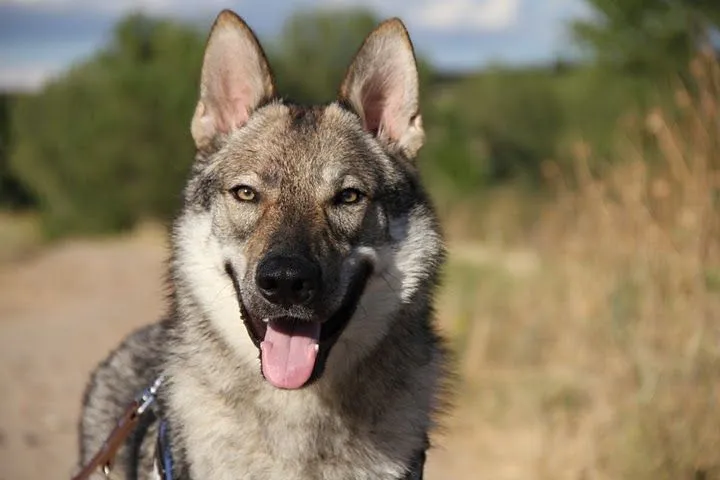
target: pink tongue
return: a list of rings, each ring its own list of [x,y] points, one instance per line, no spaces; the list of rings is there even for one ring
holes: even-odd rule
[[[279,388],[288,389],[296,389],[301,387],[307,382],[311,375],[315,364],[320,333],[320,322],[306,322],[270,321],[267,330],[264,340],[261,344],[262,358],[262,370],[265,377],[271,384]]]

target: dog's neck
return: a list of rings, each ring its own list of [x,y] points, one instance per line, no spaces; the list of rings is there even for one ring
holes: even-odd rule
[[[420,291],[406,302],[395,303],[379,295],[382,279],[369,283],[360,307],[331,351],[324,373],[311,384],[297,390],[280,390],[266,381],[261,372],[258,348],[251,342],[241,318],[233,289],[222,284],[219,277],[205,276],[206,284],[188,280],[174,272],[173,313],[169,324],[163,369],[169,379],[165,400],[168,416],[184,431],[178,435],[184,451],[196,456],[185,461],[204,473],[202,455],[228,470],[212,478],[237,478],[231,472],[252,471],[268,462],[294,466],[298,462],[320,462],[315,458],[308,458],[308,452],[333,458],[342,464],[342,451],[356,451],[356,458],[372,459],[363,465],[348,464],[337,468],[340,475],[326,478],[351,478],[358,472],[377,471],[377,478],[401,478],[410,458],[423,450],[437,403],[438,380],[444,367],[442,347],[430,324],[429,292]],[[265,438],[267,443],[249,447],[246,438]],[[369,329],[374,335],[362,336]],[[244,454],[252,465],[244,463]]]

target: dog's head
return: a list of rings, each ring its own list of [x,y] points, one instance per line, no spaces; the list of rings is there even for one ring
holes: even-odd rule
[[[264,378],[279,388],[300,388],[336,361],[330,350],[344,350],[345,362],[367,353],[388,329],[394,311],[434,277],[442,249],[434,217],[419,183],[414,161],[424,137],[418,106],[418,77],[412,45],[403,24],[397,18],[383,23],[368,36],[348,70],[337,101],[323,106],[301,107],[277,98],[272,73],[256,37],[238,16],[228,10],[219,14],[208,40],[201,77],[200,98],[190,127],[199,153],[186,192],[186,206],[175,227],[175,279],[180,291],[179,301],[191,302],[242,356],[260,358]]]

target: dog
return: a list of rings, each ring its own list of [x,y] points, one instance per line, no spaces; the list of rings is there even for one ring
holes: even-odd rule
[[[415,158],[425,139],[419,108],[419,82],[413,46],[401,19],[386,20],[370,33],[355,56],[340,87],[337,100],[325,105],[303,106],[278,97],[272,72],[256,36],[240,17],[226,9],[217,16],[207,42],[201,74],[199,100],[190,125],[197,152],[183,196],[184,203],[172,227],[168,314],[160,321],[132,333],[94,371],[85,392],[80,425],[80,465],[84,465],[101,446],[130,401],[160,374],[165,378],[152,416],[144,417],[118,453],[110,478],[157,479],[158,424],[165,424],[172,478],[200,480],[276,480],[421,479],[431,431],[443,406],[449,373],[447,349],[433,322],[433,304],[445,255],[443,236],[431,202],[421,183]]]

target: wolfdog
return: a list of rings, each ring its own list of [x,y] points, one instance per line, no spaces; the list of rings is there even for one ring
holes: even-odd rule
[[[446,391],[447,352],[433,322],[433,301],[445,252],[437,218],[420,180],[415,158],[425,139],[419,109],[417,66],[412,45],[403,23],[395,18],[383,22],[367,36],[348,69],[335,102],[304,107],[277,96],[272,72],[256,36],[240,17],[226,9],[216,19],[207,42],[200,79],[199,101],[190,125],[197,153],[184,193],[184,204],[172,227],[168,314],[163,320],[134,332],[94,370],[86,390],[80,425],[80,465],[84,464],[99,448],[135,395],[160,374],[164,379],[152,416],[144,417],[117,454],[111,478],[158,479],[158,430],[165,431],[172,478],[201,480],[384,479],[421,479],[430,432]]]

